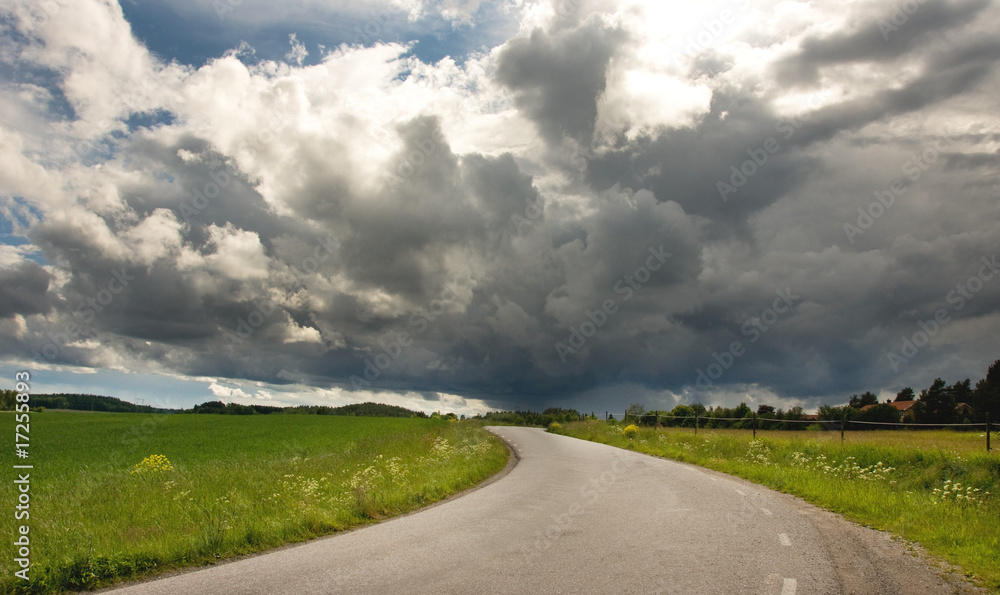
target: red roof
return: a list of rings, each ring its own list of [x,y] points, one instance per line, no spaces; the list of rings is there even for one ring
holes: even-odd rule
[[[907,411],[916,404],[916,401],[894,401],[887,404],[896,408],[898,411],[903,412]],[[862,411],[866,411],[875,405],[867,405],[861,408]]]

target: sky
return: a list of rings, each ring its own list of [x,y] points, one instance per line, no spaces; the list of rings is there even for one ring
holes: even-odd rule
[[[585,411],[623,411],[631,402],[662,410],[683,403],[817,408],[869,390],[887,399],[906,386],[982,378],[1000,354],[1000,44],[1000,6],[987,0],[861,1],[728,0],[700,3],[653,0],[121,0],[0,1],[0,376],[30,370],[33,391],[107,394],[158,406],[185,407],[208,400],[279,405],[385,402],[428,412],[570,407]]]

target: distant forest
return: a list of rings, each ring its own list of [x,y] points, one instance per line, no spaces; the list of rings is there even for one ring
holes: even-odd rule
[[[32,394],[30,400],[31,409],[61,409],[85,411],[118,412],[172,413],[180,410],[154,408],[147,405],[139,405],[113,397],[85,394],[72,394],[61,393],[57,394]],[[12,390],[2,390],[0,394],[0,410],[13,410],[17,393]]]
[[[398,406],[369,402],[336,407],[322,406],[304,406],[282,407],[254,404],[247,405],[217,401],[211,401],[195,405],[192,409],[165,409],[144,405],[139,405],[113,397],[87,394],[62,394],[32,394],[30,402],[32,409],[52,409],[108,412],[249,415],[284,414],[303,415],[323,415],[377,417],[401,417],[459,419],[455,413],[435,413],[430,415]],[[597,416],[585,416],[572,409],[550,408],[540,413],[529,411],[496,411],[473,417],[489,423],[499,424],[547,426],[551,422],[575,421]],[[16,391],[2,390],[0,394],[0,410],[14,410]]]
[[[414,411],[401,407],[369,402],[338,407],[314,406],[279,407],[253,404],[245,405],[212,401],[196,405],[191,409],[168,409],[136,404],[113,397],[87,394],[61,394],[31,394],[30,405],[32,409],[55,409],[85,411],[141,413],[192,413],[246,415],[269,414],[306,414],[352,416],[391,417],[428,417],[426,413]],[[13,410],[16,400],[16,391],[3,389],[0,393],[0,410]]]
[[[219,401],[211,401],[194,406],[192,413],[210,414],[250,415],[261,414],[303,414],[372,417],[414,417],[427,418],[427,414],[397,406],[368,402],[337,407],[319,406],[309,406],[279,407],[253,404],[248,406],[235,403],[223,403]]]
[[[916,393],[910,386],[900,390],[893,399],[883,402],[872,392],[852,395],[845,406],[820,405],[817,415],[807,415],[800,406],[784,410],[762,404],[754,411],[744,402],[733,408],[681,404],[668,411],[647,411],[638,404],[631,405],[623,417],[644,425],[693,426],[695,417],[699,418],[699,426],[709,428],[750,428],[755,413],[759,427],[775,429],[803,430],[812,423],[837,425],[841,422],[867,422],[872,425],[854,424],[851,429],[875,429],[887,427],[873,424],[894,423],[939,424],[968,424],[985,422],[988,413],[992,422],[1000,424],[1000,359],[989,368],[986,376],[973,387],[969,378],[949,385],[941,378],[935,379],[931,386]]]
[[[939,378],[918,394],[910,387],[902,388],[894,398],[883,404],[873,392],[852,395],[846,405],[834,407],[822,404],[817,415],[807,415],[800,406],[784,410],[768,405],[759,405],[755,413],[745,402],[733,408],[681,404],[668,411],[647,411],[637,403],[629,407],[624,417],[639,423],[683,426],[693,424],[693,418],[698,417],[700,427],[749,427],[755,414],[763,428],[804,429],[811,423],[858,422],[940,424],[983,423],[988,413],[993,422],[1000,424],[1000,359],[989,368],[986,376],[973,387],[970,378],[950,384]],[[95,395],[62,393],[31,395],[31,408],[111,412],[227,414],[235,415],[290,414],[382,417],[406,417],[459,419],[454,413],[429,415],[398,406],[368,402],[337,407],[321,406],[280,407],[254,404],[250,405],[212,401],[196,405],[191,409],[161,409],[146,405],[138,405],[113,397]],[[598,418],[594,414],[584,415],[574,409],[549,408],[539,413],[528,411],[493,411],[473,418],[496,424],[548,426],[551,422],[564,422]],[[0,393],[0,410],[14,410],[16,391],[3,389]]]
[[[547,426],[553,422],[561,422],[578,421],[586,419],[598,419],[595,415],[584,415],[573,409],[549,408],[540,413],[529,411],[497,411],[475,416],[471,419],[481,419],[492,424],[526,425]]]

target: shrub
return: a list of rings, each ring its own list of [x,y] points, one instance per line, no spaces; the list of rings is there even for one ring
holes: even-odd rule
[[[552,433],[560,432],[563,428],[563,426],[557,422],[553,422],[548,425],[547,430]]]
[[[637,436],[639,432],[639,428],[634,424],[632,424],[625,427],[622,431],[623,436],[631,440]]]

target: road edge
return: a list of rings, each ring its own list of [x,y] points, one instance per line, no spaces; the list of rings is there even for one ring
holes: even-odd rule
[[[821,518],[812,519],[814,524],[846,523],[851,527],[852,537],[859,545],[863,538],[868,538],[863,545],[868,549],[874,541],[883,540],[905,551],[895,552],[905,554],[915,559],[935,575],[957,595],[994,595],[993,591],[972,581],[963,574],[961,568],[950,563],[946,560],[929,553],[922,545],[891,532],[869,526],[811,502],[795,494],[783,491],[734,475],[685,461],[681,461],[671,458],[562,434],[557,434],[565,437],[606,446],[692,468],[700,472],[717,476],[755,488],[769,491],[792,500],[800,507],[812,508],[818,511]],[[824,531],[818,531],[831,558],[837,558],[836,544],[830,541]],[[845,592],[856,593],[858,588],[864,589],[866,584],[848,576]],[[845,577],[837,576],[842,582]]]

